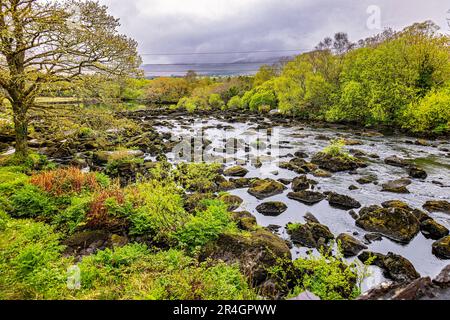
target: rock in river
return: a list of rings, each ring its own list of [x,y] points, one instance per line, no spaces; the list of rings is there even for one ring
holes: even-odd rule
[[[430,212],[441,212],[450,214],[450,203],[447,201],[441,200],[443,201],[430,201],[426,202],[423,206],[424,209]]]
[[[328,201],[330,205],[340,208],[345,209],[357,209],[361,207],[361,204],[356,200],[348,196],[339,194],[332,192],[328,194]]]
[[[226,176],[237,177],[244,177],[248,172],[248,170],[240,166],[234,166],[230,168],[229,168],[224,171],[224,173]]]
[[[281,202],[266,202],[257,206],[256,209],[258,212],[266,216],[277,216],[281,214],[287,210],[287,205]]]
[[[422,222],[420,228],[425,237],[435,240],[438,240],[448,235],[449,235],[449,230],[444,226],[438,223],[434,220],[430,218]]]
[[[410,185],[412,183],[411,180],[407,179],[397,179],[399,180],[395,180],[387,182],[382,185],[382,191],[388,192],[399,193],[410,193],[406,186]]]
[[[291,223],[287,225],[287,231],[291,238],[292,242],[296,244],[304,247],[313,248],[320,248],[324,244],[334,239],[334,235],[331,232],[328,227],[319,223],[307,222],[306,224],[302,224],[298,223],[293,224]]]
[[[335,157],[327,153],[319,152],[312,157],[311,163],[318,165],[322,169],[327,170],[333,172],[348,171],[357,169],[363,167],[367,166],[363,161],[357,158],[353,157]]]
[[[366,246],[358,240],[351,236],[347,234],[340,234],[336,239],[338,243],[340,243],[341,248],[343,253],[345,257],[352,257],[358,255],[359,252],[368,248],[367,246]]]
[[[433,254],[442,259],[450,259],[450,236],[447,236],[435,242],[432,246],[432,250]]]
[[[384,160],[385,163],[392,166],[401,167],[408,167],[410,163],[409,162],[408,160],[401,158],[397,156],[390,156]]]
[[[327,197],[323,194],[319,192],[309,191],[301,191],[297,192],[292,192],[287,195],[288,198],[294,200],[301,202],[305,204],[312,205],[320,202],[326,198]]]
[[[270,197],[279,194],[283,193],[283,191],[287,188],[282,184],[274,180],[270,179],[265,179],[267,180],[257,180],[252,182],[250,187],[247,192],[259,199],[262,199]]]
[[[415,166],[411,166],[408,170],[409,175],[411,178],[422,179],[422,180],[426,179],[428,175],[427,174],[425,170],[419,167]]]
[[[313,186],[317,184],[317,182],[313,180],[307,178],[306,175],[302,175],[293,179],[292,184],[292,190],[295,192],[311,189],[310,188]]]
[[[360,211],[360,217],[356,221],[356,225],[367,231],[379,233],[395,241],[403,243],[408,243],[416,236],[420,229],[420,225],[418,219],[409,211],[399,208],[383,208],[375,206],[362,208]]]
[[[226,195],[222,195],[220,198],[224,203],[228,205],[228,210],[231,211],[236,210],[242,204],[243,200],[239,197],[235,195],[224,194]]]

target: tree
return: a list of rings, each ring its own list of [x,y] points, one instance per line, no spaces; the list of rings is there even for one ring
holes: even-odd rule
[[[119,21],[107,13],[107,7],[90,0],[82,1],[8,0],[0,0],[0,88],[12,105],[16,139],[16,155],[21,158],[27,156],[28,114],[30,109],[40,107],[35,104],[35,99],[46,86],[59,81],[73,81],[85,74],[102,74],[112,76],[137,75],[140,61],[137,51],[137,42],[117,32]]]

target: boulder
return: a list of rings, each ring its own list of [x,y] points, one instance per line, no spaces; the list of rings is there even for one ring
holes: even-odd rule
[[[241,166],[234,166],[230,168],[229,168],[224,171],[224,173],[226,176],[237,177],[245,177],[243,176],[247,175],[248,171],[247,169]]]
[[[407,179],[399,179],[397,180],[388,181],[382,185],[382,191],[386,192],[401,193],[410,193],[406,186],[410,185],[412,183],[411,180]]]
[[[310,188],[313,186],[317,184],[317,182],[313,180],[307,178],[306,175],[302,175],[293,179],[292,184],[292,190],[295,192],[311,189]]]
[[[254,216],[250,213],[246,211],[241,211],[243,212],[233,212],[232,217],[233,221],[236,221],[238,228],[242,230],[248,231],[252,231],[256,229],[257,227],[257,221],[255,216]]]
[[[433,243],[432,247],[432,251],[434,255],[441,259],[450,259],[450,236],[447,236]]]
[[[247,235],[232,233],[221,234],[217,240],[209,244],[205,247],[200,255],[200,260],[204,261],[205,259],[221,260],[227,263],[232,264],[238,263],[242,272],[252,281],[252,285],[257,286],[263,284],[270,276],[268,269],[277,265],[279,259],[291,259],[291,253],[284,240],[264,229],[259,229]]]
[[[368,166],[361,160],[357,158],[351,157],[336,157],[329,154],[323,152],[319,152],[312,157],[311,163],[318,165],[322,169],[327,170],[333,172],[337,172],[355,170],[360,168]]]
[[[318,177],[325,178],[332,177],[332,174],[329,172],[325,170],[319,169],[318,169],[312,172],[312,174],[313,176]]]
[[[378,181],[378,180],[377,176],[373,175],[366,175],[356,180],[358,183],[362,185],[367,184],[374,183]]]
[[[305,204],[312,205],[320,202],[326,198],[327,197],[323,194],[319,192],[309,191],[301,191],[297,192],[292,192],[287,195],[288,198],[294,200],[301,202]]]
[[[367,231],[379,233],[395,241],[403,243],[408,243],[416,236],[420,229],[420,224],[417,218],[409,211],[399,208],[382,208],[375,206],[367,207],[360,210],[360,216],[356,221],[356,225]]]
[[[251,183],[251,185],[249,189],[248,188],[248,193],[252,195],[261,200],[275,195],[283,193],[283,191],[287,188],[282,184],[274,180],[270,179],[265,179],[267,180],[257,180]]]
[[[427,201],[423,206],[424,209],[430,212],[441,212],[450,214],[450,204],[449,202],[444,200],[439,200],[441,201]]]
[[[361,207],[361,204],[356,200],[348,196],[339,194],[332,192],[328,194],[328,201],[330,205],[336,207],[341,208],[346,210],[349,209],[357,209]]]
[[[309,222],[305,224],[291,224],[291,223],[287,225],[287,231],[293,243],[301,246],[311,248],[315,248],[319,249],[323,245],[334,239],[334,236],[331,232],[328,227],[319,223]]]
[[[126,160],[134,158],[143,157],[144,153],[140,150],[118,150],[116,151],[102,151],[94,152],[93,157],[94,162],[97,164],[101,165],[114,161]]]
[[[256,209],[258,212],[266,216],[277,216],[281,214],[287,210],[287,205],[281,202],[266,202],[257,206]]]
[[[370,263],[379,267],[384,270],[383,271],[384,276],[396,282],[401,283],[412,281],[416,279],[420,278],[420,274],[416,270],[410,261],[403,257],[399,255],[390,252],[386,255],[378,253],[364,252],[358,256],[358,259],[365,263],[370,259],[374,259]]]
[[[415,166],[411,166],[408,170],[408,173],[411,178],[421,179],[423,180],[427,178],[428,176],[428,175],[425,170],[419,167]]]
[[[358,255],[359,252],[368,248],[366,246],[358,240],[351,236],[343,233],[338,236],[336,240],[340,246],[345,257],[352,257]]]
[[[421,221],[420,229],[422,233],[427,238],[435,240],[438,240],[448,235],[449,235],[449,230],[444,226],[436,222],[436,221],[432,219],[428,219],[422,222]]]
[[[243,200],[239,197],[235,195],[224,194],[226,195],[222,195],[219,199],[223,201],[224,203],[228,205],[228,209],[229,211],[233,211],[237,209],[242,204]]]
[[[407,167],[411,164],[410,163],[408,160],[401,158],[397,156],[391,156],[384,159],[384,162],[389,165],[399,167]]]

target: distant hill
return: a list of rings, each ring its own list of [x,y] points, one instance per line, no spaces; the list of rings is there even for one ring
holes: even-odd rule
[[[184,76],[188,70],[194,70],[197,74],[205,76],[227,76],[250,75],[255,74],[262,65],[268,64],[272,65],[278,63],[287,57],[271,57],[269,58],[255,60],[249,59],[244,59],[236,60],[230,63],[212,63],[208,62],[202,63],[185,63],[163,64],[145,64],[141,66],[147,78],[151,78],[164,76],[171,77],[169,76],[177,77]]]

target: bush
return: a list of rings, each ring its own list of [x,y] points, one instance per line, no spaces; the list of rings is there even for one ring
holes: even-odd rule
[[[405,110],[403,114],[404,121],[403,127],[411,131],[411,132],[428,134],[432,133],[437,134],[444,134],[450,132],[450,84],[444,89],[433,91],[416,103],[411,103]]]
[[[216,200],[205,200],[206,210],[197,212],[195,216],[191,216],[189,220],[177,231],[175,236],[179,242],[181,246],[189,248],[192,251],[202,247],[209,242],[217,239],[222,232],[237,230],[237,226],[231,219],[230,215],[227,209],[227,205],[220,201]]]
[[[220,299],[226,300],[249,299],[255,299],[256,295],[249,287],[244,276],[240,272],[238,266],[229,266],[222,263],[210,266],[203,264],[198,264],[195,260],[184,255],[182,251],[172,250],[155,253],[149,252],[145,245],[137,244],[131,244],[124,247],[101,251],[92,256],[85,257],[79,265],[81,272],[81,279],[82,289],[76,292],[76,297],[83,299],[139,299],[162,300],[197,300]]]
[[[40,216],[43,217],[51,217],[55,213],[57,209],[52,199],[35,186],[27,185],[17,191],[10,197],[11,213],[10,211],[11,216],[19,218],[32,218]]]
[[[55,232],[54,228],[39,222],[34,222],[27,220],[21,220],[9,219],[6,224],[5,230],[0,233],[0,299],[57,299],[61,298],[65,295],[66,285],[66,267],[71,264],[71,259],[61,258],[61,253],[64,247],[59,244],[60,234]]]
[[[221,168],[221,164],[213,163],[210,164],[206,163],[179,163],[174,172],[175,180],[186,189],[190,191],[208,192],[215,191],[216,187],[215,181],[219,175],[219,172]]]
[[[225,104],[220,95],[218,94],[211,94],[209,97],[208,102],[209,106],[214,109],[221,109]]]
[[[54,218],[52,222],[65,232],[71,234],[81,227],[86,225],[86,217],[89,211],[92,200],[92,196],[87,196],[85,197],[74,197],[70,199],[70,203],[68,207],[64,210],[60,211]]]
[[[183,207],[183,200],[179,190],[174,184],[170,183],[164,185],[156,181],[144,182],[131,187],[127,191],[127,201],[133,205],[134,211],[130,214],[129,219],[131,222],[131,228],[130,232],[135,235],[141,235],[148,234],[152,236],[157,240],[167,241],[171,239],[171,234],[176,231],[178,227],[184,224],[188,216]]]
[[[301,258],[294,261],[294,266],[296,273],[302,275],[297,279],[297,283],[289,296],[294,297],[307,290],[315,294],[323,300],[335,300],[354,299],[360,295],[360,290],[357,285],[358,277],[356,265],[352,264],[347,264],[337,257],[321,255],[320,257],[310,257],[306,259]]]
[[[354,160],[354,157],[349,154],[344,148],[345,144],[343,140],[336,139],[331,142],[322,152],[333,157],[338,158],[345,159]]]
[[[77,168],[71,167],[69,168],[63,168],[36,174],[31,177],[31,183],[36,186],[49,193],[56,196],[66,195],[70,195],[75,193],[99,191],[107,187],[110,183],[108,178],[101,174],[93,172],[85,173]]]
[[[21,188],[28,183],[29,179],[27,175],[23,173],[23,167],[15,166],[11,166],[7,167],[0,167],[0,195],[4,195],[8,197],[12,194],[17,190]]]
[[[240,109],[244,108],[244,105],[242,101],[241,97],[237,96],[233,96],[228,102],[227,107],[231,109]]]

